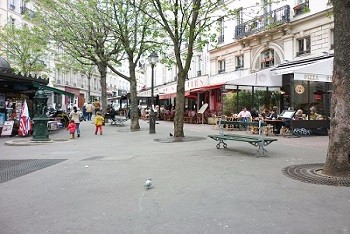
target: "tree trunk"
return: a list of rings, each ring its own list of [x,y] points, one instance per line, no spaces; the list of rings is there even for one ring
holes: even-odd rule
[[[137,97],[137,83],[136,79],[135,66],[133,62],[131,61],[129,61],[130,83],[130,102],[131,100],[130,107],[130,118],[131,122],[130,126],[130,130],[138,130],[140,129],[139,120],[138,98]]]
[[[86,100],[87,103],[91,102],[90,98],[91,100],[91,75],[89,74],[87,75],[88,81],[88,88],[87,86],[88,90],[87,101]]]
[[[331,104],[331,114],[328,151],[325,165],[323,169],[323,174],[334,176],[350,176],[350,104],[350,72],[349,68],[350,64],[350,32],[349,28],[350,22],[350,0],[333,0],[334,24],[334,42],[335,50],[333,76],[333,90]]]
[[[102,112],[106,113],[107,111],[107,86],[106,82],[107,70],[107,64],[103,63],[98,65],[98,69],[100,74],[100,78],[101,92],[101,98]]]
[[[184,120],[183,115],[184,117],[185,97],[185,84],[186,74],[182,69],[178,74],[177,90],[176,103],[175,111],[174,124],[174,137],[184,137],[184,128],[183,130],[184,124]]]

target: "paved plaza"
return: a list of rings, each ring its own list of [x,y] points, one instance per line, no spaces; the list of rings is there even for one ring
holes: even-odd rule
[[[245,142],[228,142],[228,149],[216,149],[216,142],[209,138],[197,141],[170,143],[161,143],[153,140],[159,138],[167,138],[173,131],[173,123],[161,121],[156,126],[156,134],[149,134],[147,121],[140,120],[141,131],[133,132],[129,130],[129,121],[122,127],[108,125],[104,126],[104,135],[94,135],[94,125],[90,122],[82,122],[81,127],[81,138],[69,140],[69,133],[64,130],[49,136],[53,139],[68,140],[40,145],[18,146],[7,146],[5,142],[24,138],[0,138],[0,160],[23,160],[29,168],[22,167],[22,171],[34,168],[33,172],[28,172],[21,176],[16,175],[0,184],[0,234],[24,233],[219,233],[350,233],[350,188],[311,184],[291,179],[280,172],[285,167],[296,164],[325,163],[328,140],[327,136],[318,136],[294,138],[277,137],[278,141],[267,146],[268,156],[256,158],[252,152],[256,148]],[[185,136],[204,137],[219,132],[210,125],[197,125],[185,124]],[[144,189],[144,183],[150,177],[153,181],[153,186],[149,189]]]

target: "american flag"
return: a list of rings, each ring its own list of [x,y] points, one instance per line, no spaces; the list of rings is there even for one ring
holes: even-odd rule
[[[20,124],[18,134],[20,136],[26,136],[28,135],[31,128],[30,121],[29,113],[27,103],[25,99],[22,106],[22,109],[20,115]]]

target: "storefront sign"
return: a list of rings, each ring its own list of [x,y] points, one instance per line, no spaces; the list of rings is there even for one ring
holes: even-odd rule
[[[325,82],[332,82],[332,77],[331,75],[315,74],[310,74],[294,73],[294,80],[304,80],[308,81]]]

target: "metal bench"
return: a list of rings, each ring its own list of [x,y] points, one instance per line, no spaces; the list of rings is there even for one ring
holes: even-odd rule
[[[224,134],[223,132],[222,125],[225,124],[231,124],[227,121],[224,121],[220,122],[221,127],[220,132],[218,135],[209,135],[207,136],[217,141],[219,141],[216,146],[217,150],[221,147],[221,143],[223,146],[223,148],[227,148],[227,144],[225,141],[229,140],[233,141],[237,141],[246,142],[258,148],[255,152],[255,157],[263,156],[267,156],[267,151],[264,146],[266,146],[277,140],[276,138],[272,138],[266,137],[261,133],[263,124],[261,121],[257,122],[259,130],[259,135],[257,136],[250,135],[228,134]]]
[[[110,119],[111,121],[111,125],[117,125],[121,126],[125,124],[124,123],[129,119],[127,117],[123,116],[115,116],[115,117]]]

